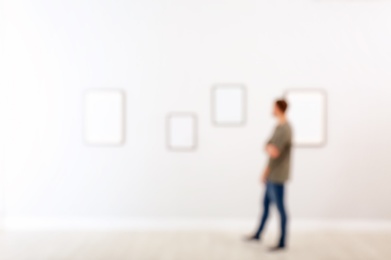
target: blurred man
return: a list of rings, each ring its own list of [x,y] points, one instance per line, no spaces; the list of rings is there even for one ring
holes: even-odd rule
[[[261,177],[261,182],[265,184],[266,187],[263,202],[263,214],[260,225],[256,233],[247,239],[259,241],[269,215],[269,208],[271,203],[275,204],[278,210],[280,217],[280,224],[281,232],[279,241],[277,245],[271,248],[271,251],[275,251],[284,249],[286,245],[286,236],[287,216],[284,203],[284,198],[285,182],[289,179],[290,165],[291,149],[292,131],[285,113],[288,107],[286,100],[277,100],[274,105],[273,113],[278,121],[278,123],[270,140],[267,142],[265,150],[269,157],[269,162]]]

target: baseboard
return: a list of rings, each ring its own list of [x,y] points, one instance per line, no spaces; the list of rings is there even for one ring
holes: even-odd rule
[[[232,220],[192,219],[177,218],[163,219],[153,219],[121,218],[60,218],[20,218],[6,217],[4,221],[4,229],[9,230],[142,230],[157,230],[161,231],[168,230],[227,230],[231,231],[238,230],[244,230],[251,226],[251,222],[247,220]]]
[[[255,220],[237,219],[173,219],[150,219],[106,218],[26,218],[6,217],[3,221],[3,226],[5,230],[75,230],[114,231],[112,230],[125,231],[210,231],[248,232],[253,230],[257,224]],[[289,225],[291,230],[296,231],[342,231],[364,231],[391,232],[391,220],[387,221],[349,220],[298,220],[292,220]],[[275,218],[268,223],[268,228],[277,228],[277,224]]]

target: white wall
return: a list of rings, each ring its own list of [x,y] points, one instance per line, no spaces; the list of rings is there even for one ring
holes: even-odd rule
[[[6,133],[7,132],[3,132],[3,126],[5,122],[5,114],[4,107],[5,109],[4,102],[5,98],[3,96],[3,90],[5,86],[3,82],[5,74],[5,68],[4,64],[5,54],[3,46],[4,44],[4,21],[5,23],[4,14],[4,5],[3,1],[0,1],[0,123],[0,130],[0,146],[0,227],[3,223],[3,218],[5,213],[4,208],[5,199],[4,195],[5,167],[5,159],[4,155],[5,147],[5,143],[3,142],[4,138],[3,138]]]
[[[96,1],[18,1],[4,1],[4,75],[0,91],[2,116],[1,122],[6,213],[8,217],[65,218],[143,218],[256,219],[261,190],[258,184],[259,172],[267,160],[261,149],[272,128],[271,102],[289,87],[325,88],[329,96],[329,142],[323,149],[294,149],[293,179],[288,189],[290,214],[297,219],[321,219],[332,220],[361,219],[370,220],[391,219],[391,159],[391,111],[390,107],[391,85],[391,3],[387,1],[364,2],[334,1],[265,1],[190,0]],[[93,87],[112,87],[124,89],[127,95],[127,142],[122,148],[88,147],[82,143],[82,91]],[[213,83],[245,83],[248,89],[248,124],[241,128],[214,128],[210,119],[210,89]],[[172,111],[191,111],[199,115],[199,149],[194,153],[172,153],[165,149],[165,115]]]

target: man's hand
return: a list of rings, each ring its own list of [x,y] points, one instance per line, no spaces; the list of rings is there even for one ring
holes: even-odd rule
[[[274,159],[279,157],[280,153],[278,148],[274,145],[272,144],[268,144],[266,147],[266,151],[270,157]]]
[[[260,180],[262,184],[266,184],[268,180],[269,172],[269,167],[267,167],[264,171],[262,175],[261,173],[261,177]]]
[[[262,174],[261,177],[260,181],[261,181],[262,184],[266,184],[267,182],[268,176],[266,174]]]

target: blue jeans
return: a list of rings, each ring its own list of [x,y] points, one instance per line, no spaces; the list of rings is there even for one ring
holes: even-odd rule
[[[264,228],[269,215],[269,209],[271,203],[275,203],[277,207],[280,217],[280,222],[281,234],[278,246],[285,247],[286,235],[287,216],[284,205],[284,184],[277,184],[269,182],[266,185],[266,189],[263,202],[263,214],[259,228],[255,236],[259,238]]]

